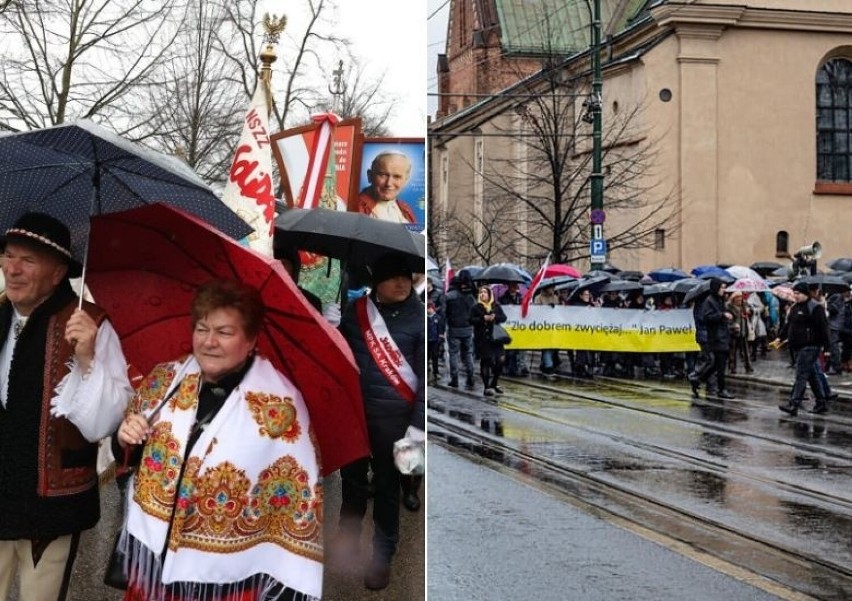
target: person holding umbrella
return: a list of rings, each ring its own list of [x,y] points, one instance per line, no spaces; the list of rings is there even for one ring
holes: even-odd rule
[[[116,547],[127,556],[129,582],[125,600],[169,599],[270,601],[322,595],[323,561],[322,519],[323,505],[320,457],[314,442],[314,428],[301,391],[265,357],[255,352],[266,312],[259,289],[237,280],[216,279],[199,286],[192,303],[192,355],[157,365],[140,385],[116,434],[116,442],[124,451],[124,463],[136,466],[128,494],[127,516]]]
[[[373,290],[346,308],[339,329],[350,346],[361,373],[361,385],[370,443],[371,455],[341,468],[342,490],[339,531],[332,549],[332,561],[342,567],[352,567],[360,552],[360,537],[370,491],[368,476],[371,467],[374,494],[372,515],[374,527],[372,557],[364,577],[365,587],[375,591],[389,586],[392,559],[396,551],[399,537],[400,474],[394,463],[393,446],[400,438],[425,441],[425,310],[412,285],[412,270],[406,257],[399,253],[388,253],[371,264]]]
[[[22,601],[65,600],[81,531],[94,527],[99,519],[98,475],[96,470],[97,442],[114,431],[132,394],[120,342],[104,311],[91,303],[80,304],[67,278],[80,276],[82,268],[72,255],[70,229],[50,215],[30,212],[23,215],[5,232],[2,271],[5,278],[5,298],[0,304],[0,509],[0,598],[6,599],[17,572]]]

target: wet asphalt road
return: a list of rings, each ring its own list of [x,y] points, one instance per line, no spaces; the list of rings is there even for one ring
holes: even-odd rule
[[[457,456],[440,445],[429,444],[429,469],[442,477],[432,477],[428,522],[429,599],[444,601],[486,601],[508,599],[533,599],[541,601],[702,601],[733,600],[770,601],[777,597],[690,560],[670,550],[592,516],[516,479]]]
[[[393,562],[390,586],[383,591],[374,592],[364,589],[360,573],[341,574],[325,569],[323,600],[331,601],[415,601],[425,598],[425,510],[413,513],[401,508],[401,543]],[[123,599],[123,593],[105,586],[102,581],[105,564],[111,550],[115,533],[119,525],[119,492],[112,481],[101,488],[102,517],[97,527],[85,533],[81,539],[81,547],[75,565],[69,601],[119,601]],[[340,502],[340,478],[336,473],[325,480],[325,536],[327,541],[335,535]],[[368,527],[371,509],[368,507],[368,517],[365,521],[365,531],[362,538],[362,556],[365,563],[369,561],[371,531]],[[18,595],[13,593],[9,601],[18,601]],[[421,499],[425,501],[425,490],[421,490]]]
[[[537,480],[548,480],[554,477],[532,459],[655,503],[678,515],[687,516],[722,531],[703,540],[729,562],[739,563],[737,544],[727,532],[743,533],[759,542],[802,553],[806,561],[824,561],[848,574],[852,571],[852,479],[852,402],[835,402],[829,416],[814,416],[805,412],[793,420],[778,411],[779,390],[739,383],[736,401],[692,400],[685,384],[561,380],[555,383],[532,379],[534,386],[505,383],[506,394],[494,402],[444,389],[430,389],[430,438],[448,441],[440,432],[440,424],[456,424],[493,441],[487,457]],[[831,582],[831,576],[803,566],[790,568],[762,557],[748,557],[754,568],[782,583],[826,599],[852,599],[851,585]],[[432,531],[442,498],[434,489],[442,483],[433,483],[430,519],[430,587],[436,570],[433,551],[444,535]],[[675,518],[662,526],[674,536],[689,540],[694,535]],[[465,479],[452,480],[473,494]],[[529,557],[550,559],[546,551]],[[534,522],[529,522],[530,532],[540,532]],[[430,454],[430,470],[438,469]]]

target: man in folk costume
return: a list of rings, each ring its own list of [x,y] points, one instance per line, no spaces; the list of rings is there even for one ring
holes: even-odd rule
[[[369,495],[368,470],[372,466],[374,491],[373,508],[373,556],[364,577],[365,586],[376,591],[389,585],[391,561],[399,541],[400,474],[394,465],[393,444],[403,437],[423,441],[425,424],[424,400],[425,396],[425,315],[424,306],[412,288],[412,273],[403,254],[391,253],[381,257],[372,266],[373,292],[348,306],[339,327],[350,346],[360,370],[360,378],[372,455],[342,468],[342,503],[340,519],[340,533],[335,543],[332,560],[339,564],[356,562],[358,556],[362,521],[366,512]]]
[[[97,441],[115,431],[132,393],[120,341],[101,308],[86,302],[81,310],[67,278],[80,276],[81,266],[72,256],[69,229],[53,217],[39,213],[26,213],[5,234],[2,267],[6,288],[0,307],[0,599],[6,599],[17,572],[21,601],[65,600],[81,531],[94,527],[100,517],[97,467]]]

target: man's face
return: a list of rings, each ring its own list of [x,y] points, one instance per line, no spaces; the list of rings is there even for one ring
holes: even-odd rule
[[[65,276],[68,267],[57,255],[45,249],[9,240],[2,256],[2,271],[5,279],[6,295],[21,314],[27,316],[42,302],[49,297]]]
[[[368,179],[373,187],[375,195],[378,200],[385,201],[395,200],[408,181],[410,174],[410,163],[402,157],[396,156],[387,156],[380,160],[374,169],[368,169]]]

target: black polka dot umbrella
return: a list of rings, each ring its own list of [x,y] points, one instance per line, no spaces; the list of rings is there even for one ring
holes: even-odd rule
[[[90,121],[80,121],[22,133],[0,136],[0,236],[26,211],[45,212],[63,221],[71,229],[73,254],[84,264],[90,215],[113,213],[156,202],[166,203],[193,214],[233,238],[239,239],[251,232],[251,228],[229,209],[204,181],[179,159],[137,145]]]

